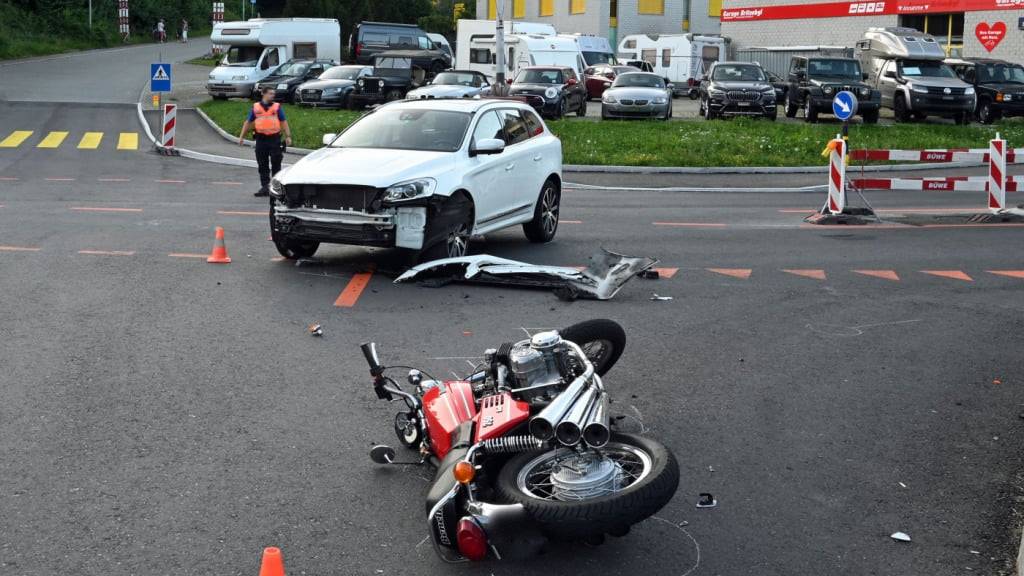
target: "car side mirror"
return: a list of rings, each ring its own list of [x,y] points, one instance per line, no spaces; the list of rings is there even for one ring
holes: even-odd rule
[[[325,133],[322,138],[322,145],[326,146],[330,145],[335,139],[338,135],[334,133]]]
[[[506,143],[503,140],[494,138],[478,140],[470,150],[470,156],[483,155],[488,155],[499,154],[503,152]]]
[[[897,77],[895,71],[889,70],[884,73],[884,77],[889,78],[895,79]]]

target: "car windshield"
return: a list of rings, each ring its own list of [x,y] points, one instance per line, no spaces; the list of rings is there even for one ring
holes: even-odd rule
[[[473,86],[478,86],[481,84],[477,75],[472,73],[454,72],[441,72],[433,79],[433,84],[438,85],[450,85]]]
[[[376,59],[375,64],[375,68],[380,69],[410,69],[412,65],[412,61],[411,58],[401,57],[381,57]]]
[[[617,77],[613,84],[613,87],[640,87],[665,89],[664,79],[652,74],[640,73],[627,73]]]
[[[947,65],[939,61],[913,60],[901,61],[901,75],[904,77],[923,77],[946,78],[957,78],[955,72]]]
[[[592,52],[584,51],[582,54],[587,65],[592,66],[600,64],[615,64],[616,60],[613,54],[601,52]]]
[[[349,80],[355,80],[363,67],[340,66],[331,68],[324,72],[319,78],[323,80],[338,80],[342,79]]]
[[[310,67],[310,63],[285,63],[276,70],[274,74],[286,76],[301,76],[305,74]]]
[[[623,74],[633,72],[637,72],[641,71],[638,68],[630,66],[617,66],[613,68],[615,74]]]
[[[714,68],[712,76],[712,80],[717,81],[742,81],[753,82],[765,80],[764,73],[760,67],[751,65],[719,65]]]
[[[469,113],[451,111],[401,108],[384,108],[362,118],[340,135],[330,146],[334,147],[411,150],[441,152],[455,152],[461,147],[471,117]]]
[[[515,83],[530,84],[562,84],[562,76],[560,71],[552,69],[528,69],[520,71],[515,80]]]
[[[998,83],[1015,83],[1024,84],[1024,66],[999,63],[993,64],[979,64],[977,67],[977,76],[979,82],[987,83],[991,82]]]
[[[861,70],[859,64],[856,60],[838,59],[813,59],[808,61],[808,72],[811,77],[820,77],[824,76],[854,79],[861,80]]]
[[[222,61],[222,65],[241,67],[254,67],[263,51],[263,47],[251,46],[232,46],[225,55]]]

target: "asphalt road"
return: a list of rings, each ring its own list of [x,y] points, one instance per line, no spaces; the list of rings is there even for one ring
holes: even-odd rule
[[[394,251],[327,246],[305,266],[279,261],[267,237],[266,202],[252,197],[254,171],[117,148],[121,133],[139,132],[133,107],[20,104],[0,107],[0,127],[33,132],[20,146],[0,149],[0,377],[0,574],[253,574],[263,546],[280,545],[290,574],[612,574],[721,575],[1010,573],[1015,552],[1013,508],[1021,509],[1024,420],[1024,278],[1004,274],[1023,271],[1020,226],[906,226],[899,216],[967,212],[983,202],[971,193],[895,193],[871,198],[887,224],[836,229],[802,226],[801,216],[824,200],[818,193],[724,194],[569,189],[564,194],[563,224],[554,244],[532,246],[514,229],[475,242],[474,251],[549,264],[581,265],[598,247],[659,258],[670,278],[631,281],[613,301],[565,303],[542,291],[457,285],[435,288],[390,283],[401,259]],[[425,539],[421,501],[431,470],[376,467],[366,456],[371,444],[392,442],[391,407],[374,399],[357,343],[377,340],[385,362],[413,364],[433,373],[466,372],[465,358],[528,332],[596,317],[612,317],[627,327],[627,352],[605,380],[626,426],[657,437],[673,449],[681,464],[680,492],[659,515],[599,547],[572,547],[531,562],[452,568],[438,562]],[[215,225],[225,227],[232,265],[206,265]],[[375,269],[368,285],[349,307],[335,305],[354,276]],[[56,149],[35,147],[52,130],[70,133]],[[715,494],[718,508],[695,509],[701,491]],[[78,148],[85,132],[102,132],[95,148]],[[790,186],[786,177],[757,176],[758,185]],[[888,538],[896,530],[912,535],[909,545]],[[323,324],[322,339],[306,333],[312,322]]]

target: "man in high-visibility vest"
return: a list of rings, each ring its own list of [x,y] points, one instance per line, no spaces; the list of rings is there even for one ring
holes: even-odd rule
[[[275,91],[270,88],[263,88],[261,101],[254,103],[247,119],[243,125],[239,139],[239,144],[244,146],[244,140],[251,130],[255,131],[255,150],[261,185],[261,189],[254,194],[258,197],[268,196],[270,182],[273,175],[280,171],[283,153],[283,147],[281,139],[282,131],[285,137],[283,145],[291,145],[292,141],[290,128],[281,105],[274,101]]]

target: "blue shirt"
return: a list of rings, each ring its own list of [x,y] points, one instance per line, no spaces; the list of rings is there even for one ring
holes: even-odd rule
[[[283,107],[278,107],[278,119],[283,122],[287,120],[286,119]],[[248,119],[249,123],[255,121],[255,115],[252,109],[250,109]],[[268,110],[273,104],[269,106],[265,105],[262,101],[256,103],[261,106],[264,110]]]

